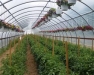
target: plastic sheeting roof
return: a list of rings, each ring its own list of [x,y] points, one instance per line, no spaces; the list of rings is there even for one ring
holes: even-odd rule
[[[0,19],[2,19],[9,23],[15,24],[21,26],[19,27],[23,28],[27,27],[30,24],[31,29],[37,21],[45,15],[50,8],[57,8],[56,1],[57,0],[10,0],[12,1],[6,0],[0,0],[3,3],[1,4],[0,5]],[[62,11],[62,17],[53,18],[52,20],[39,27],[38,27],[41,31],[48,30],[46,31],[50,30],[54,30],[62,28],[70,28],[80,26],[90,25],[90,26],[94,27],[94,0],[80,0],[82,1],[77,1],[77,3],[73,6],[70,7],[72,8],[67,11]],[[84,31],[86,32],[81,31],[77,31],[71,32],[72,31],[66,32],[62,32],[58,34],[62,34],[68,36],[74,36],[78,37],[76,36],[85,37],[94,37],[94,30],[90,30],[92,31]],[[6,8],[6,9],[2,6],[4,5]]]

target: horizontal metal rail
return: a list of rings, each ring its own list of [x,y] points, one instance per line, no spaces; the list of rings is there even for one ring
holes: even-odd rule
[[[19,36],[21,35],[16,35],[14,36],[2,38],[0,38],[0,40],[1,40],[14,37]]]
[[[94,38],[89,38],[77,37],[71,37],[61,36],[53,36],[55,37],[61,37],[66,38],[70,38],[79,39],[77,38],[82,39],[93,40],[94,40]],[[46,36],[52,36],[54,35],[43,35]]]

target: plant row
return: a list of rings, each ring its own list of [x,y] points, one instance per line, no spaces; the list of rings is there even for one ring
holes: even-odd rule
[[[79,75],[93,75],[94,73],[94,51],[88,48],[84,47],[80,47],[80,49],[78,52],[78,46],[73,44],[68,43],[68,57],[69,63],[68,61],[69,67],[69,69],[73,71],[71,72],[77,73]],[[56,55],[58,55],[61,60],[62,61],[63,61],[66,66],[66,62],[65,53],[66,55],[65,50],[65,44],[64,43],[60,43],[62,42],[57,40],[55,41],[54,42],[54,51]],[[41,44],[48,48],[48,49],[52,51],[53,47],[53,40],[45,38],[42,38],[42,36],[39,40]]]
[[[58,55],[52,55],[52,54],[51,50],[39,42],[38,40],[42,40],[38,38],[40,37],[35,38],[34,36],[29,36],[29,43],[31,47],[31,51],[32,51],[35,57],[37,63],[39,74],[40,75],[66,75],[66,66],[65,65],[61,60]],[[77,75],[77,74],[70,71],[70,75]]]
[[[17,45],[15,52],[11,55],[11,61],[10,60],[10,54],[9,57],[7,59],[3,60],[3,63],[2,61],[3,65],[1,69],[2,69],[2,75],[24,75],[26,71],[26,54],[27,42],[26,38],[22,38],[24,39]],[[9,63],[11,62],[11,64]]]

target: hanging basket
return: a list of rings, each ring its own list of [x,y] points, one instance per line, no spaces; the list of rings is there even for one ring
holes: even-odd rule
[[[49,17],[48,15],[48,20],[51,20],[52,18],[53,17]]]
[[[61,5],[62,12],[63,11],[67,11],[68,9],[68,5],[63,4],[64,5]]]
[[[52,14],[52,18],[54,18],[59,17],[55,14]]]
[[[68,0],[68,4],[72,5],[76,4],[76,0]]]
[[[48,22],[48,19],[46,17],[45,22]]]
[[[62,14],[62,9],[59,8],[59,6],[56,10],[56,14]]]

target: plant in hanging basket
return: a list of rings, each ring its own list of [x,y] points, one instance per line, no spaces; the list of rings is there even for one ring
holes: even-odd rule
[[[58,5],[58,8],[56,10],[56,14],[62,14],[62,10]]]
[[[66,29],[62,29],[62,31],[66,31]]]
[[[76,4],[76,0],[68,0],[68,4],[72,5]]]
[[[4,28],[8,29],[7,23],[3,22],[3,24]]]
[[[56,11],[55,8],[51,8],[48,12],[48,16],[51,17],[54,12]]]
[[[68,28],[65,29],[66,32],[71,30]]]
[[[20,28],[21,27],[17,26],[16,27],[15,31],[17,31],[18,32]]]
[[[50,13],[50,16],[47,17],[50,17],[55,18],[62,15],[58,14],[56,14],[56,9],[55,8],[51,8],[48,13]]]
[[[71,8],[69,7],[72,5],[68,4],[68,1],[64,0],[57,0],[57,2],[56,2],[58,6],[60,6],[62,10],[62,11],[66,11]]]
[[[82,30],[83,29],[80,25],[79,27],[78,25],[77,30]]]
[[[0,28],[2,28],[3,24],[3,20],[0,20]]]
[[[85,26],[82,26],[82,31],[86,31],[86,30]]]
[[[56,2],[58,6],[61,6],[61,0],[57,0]]]
[[[42,19],[41,17],[41,21],[45,21],[45,20],[44,16]]]
[[[6,23],[5,28],[9,29],[10,28],[8,23]]]
[[[45,18],[45,22],[48,22],[48,14],[45,14],[43,18]]]
[[[71,28],[68,30],[72,31],[76,31],[78,29],[74,27],[75,28]]]
[[[78,26],[77,29],[78,30],[86,31],[85,26],[80,27],[82,26]]]
[[[87,30],[93,30],[94,28],[92,26],[88,25],[83,27]]]
[[[45,14],[44,17],[46,19],[48,19],[48,14]]]
[[[11,25],[11,29],[14,30],[15,30],[15,26],[13,25]]]

